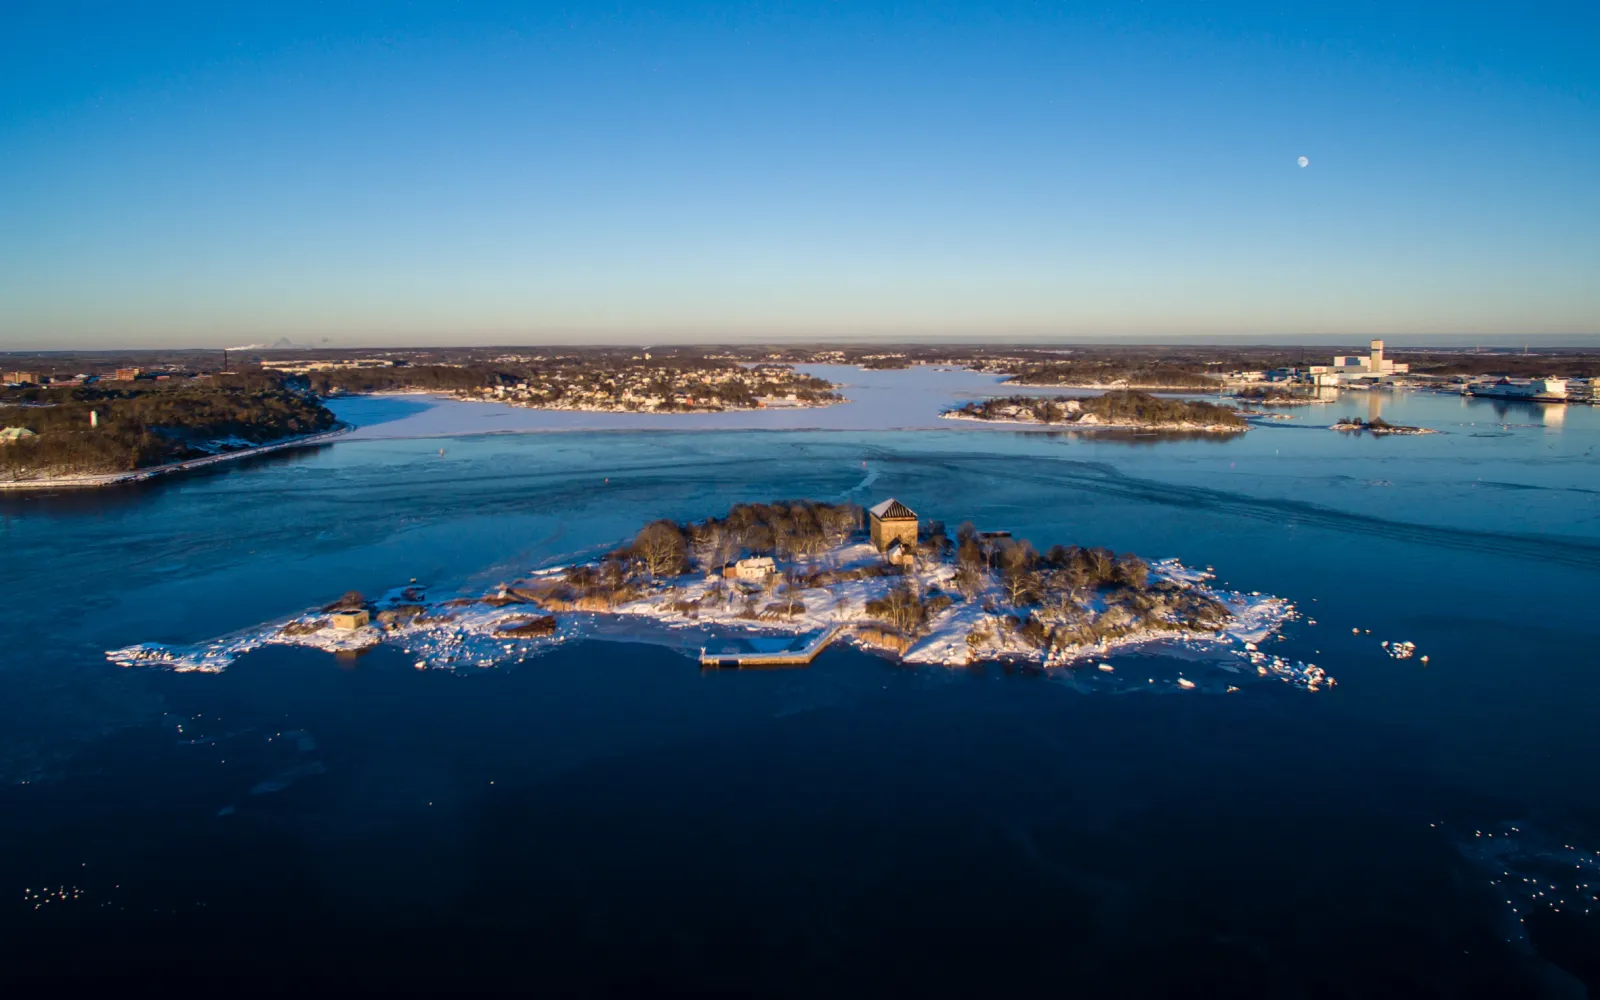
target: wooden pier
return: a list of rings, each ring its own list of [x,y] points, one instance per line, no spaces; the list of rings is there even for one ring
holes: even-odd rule
[[[846,626],[836,623],[801,649],[763,653],[753,652],[735,652],[711,653],[702,648],[699,659],[702,667],[733,669],[803,666],[807,665],[843,631]]]

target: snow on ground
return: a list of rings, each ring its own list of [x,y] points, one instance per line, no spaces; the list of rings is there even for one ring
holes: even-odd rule
[[[1159,657],[1199,669],[1194,677],[1164,677],[1161,689],[1231,691],[1248,676],[1282,681],[1312,692],[1334,684],[1319,667],[1263,652],[1261,645],[1297,614],[1291,603],[1271,596],[1209,589],[1210,574],[1166,559],[1151,564],[1151,576],[1198,588],[1225,604],[1234,616],[1220,632],[1146,630],[1094,645],[1045,653],[1022,639],[1009,625],[997,587],[962,601],[953,586],[954,566],[947,563],[922,564],[909,577],[877,576],[796,591],[793,615],[750,620],[747,602],[753,597],[757,610],[788,603],[790,595],[718,577],[682,576],[662,584],[641,598],[603,612],[556,612],[556,632],[539,636],[507,636],[501,630],[544,614],[536,605],[466,597],[436,602],[418,599],[417,588],[398,588],[374,602],[375,614],[395,607],[421,605],[424,611],[416,619],[349,630],[333,628],[322,613],[310,612],[195,645],[137,644],[107,652],[108,659],[122,666],[151,666],[180,671],[221,671],[243,654],[268,645],[296,645],[349,656],[385,644],[406,654],[418,669],[486,668],[522,662],[561,644],[590,638],[658,644],[695,658],[702,652],[765,652],[796,648],[837,626],[881,626],[864,608],[904,580],[924,593],[941,592],[955,598],[899,658],[908,665],[956,667],[996,661],[1030,665],[1067,678],[1115,653]],[[844,572],[876,563],[880,557],[868,543],[841,546],[815,561],[813,568]],[[1132,683],[1104,666],[1093,682],[1116,687]],[[565,567],[551,567],[528,574],[527,580],[549,579]],[[840,641],[863,642],[847,628]]]
[[[1095,414],[1088,414],[1076,420],[1065,420],[1049,423],[1032,417],[988,418],[952,410],[940,414],[940,419],[978,424],[1063,430],[1115,431],[1120,430],[1167,432],[1241,433],[1247,430],[1247,426],[1240,426],[1182,421],[1155,423],[1101,421]]]

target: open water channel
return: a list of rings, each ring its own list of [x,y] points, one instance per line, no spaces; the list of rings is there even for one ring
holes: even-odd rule
[[[1076,435],[941,423],[941,406],[996,390],[988,375],[846,371],[853,403],[825,410],[665,419],[546,413],[409,396],[338,401],[359,431],[337,444],[181,478],[79,494],[0,498],[0,940],[10,976],[59,982],[148,971],[224,984],[299,977],[328,966],[408,984],[513,975],[528,986],[789,996],[834,988],[935,992],[1080,990],[1258,995],[1581,995],[1600,986],[1600,614],[1600,411],[1394,393],[1352,394],[1228,439]],[[800,497],[875,502],[891,495],[928,517],[1008,529],[1041,545],[1079,542],[1215,568],[1223,584],[1290,598],[1302,611],[1273,652],[1317,662],[1340,682],[1329,692],[1256,684],[1229,695],[1097,687],[1003,670],[910,669],[839,647],[805,670],[711,673],[661,647],[591,641],[513,666],[459,673],[420,671],[390,649],[345,662],[308,649],[264,648],[217,675],[115,668],[104,651],[139,641],[192,643],[322,603],[351,588],[374,594],[411,579],[468,592],[629,535],[647,520],[718,515],[734,502]],[[1327,430],[1340,415],[1376,416],[1442,433],[1377,439]],[[1392,657],[1382,641],[1416,643],[1413,657]],[[1112,657],[1121,677],[1150,664]]]

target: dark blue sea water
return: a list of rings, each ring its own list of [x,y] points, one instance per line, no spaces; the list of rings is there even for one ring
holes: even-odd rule
[[[1579,995],[1600,985],[1600,809],[1600,457],[1600,411],[1389,395],[1350,398],[1228,441],[1085,437],[954,427],[914,431],[679,428],[414,438],[493,418],[406,398],[341,402],[366,439],[127,489],[0,500],[0,779],[0,936],[9,977],[56,983],[146,974],[231,988],[348,978],[407,986],[510,978],[530,990],[792,996],[837,992],[1307,996]],[[1086,692],[1031,672],[907,668],[839,647],[805,670],[711,673],[660,647],[589,642],[516,666],[456,674],[417,670],[390,649],[347,661],[304,649],[265,648],[216,675],[112,667],[103,651],[138,641],[195,642],[321,603],[351,588],[375,593],[415,577],[441,592],[480,589],[540,563],[619,539],[654,517],[701,518],[741,501],[796,497],[874,501],[893,495],[930,517],[1214,567],[1225,584],[1291,598],[1305,613],[1273,651],[1322,664],[1340,683],[1329,692],[1260,683],[1231,695]],[[1424,438],[1351,438],[1325,429],[1335,417],[1372,413],[1448,432]],[[1415,642],[1417,657],[1393,659],[1382,640]]]

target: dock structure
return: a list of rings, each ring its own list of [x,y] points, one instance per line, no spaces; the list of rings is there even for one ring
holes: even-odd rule
[[[815,638],[802,649],[762,653],[758,652],[734,652],[712,653],[702,647],[699,659],[702,667],[722,668],[726,669],[757,668],[807,665],[842,632],[845,626],[841,624],[835,624]]]

